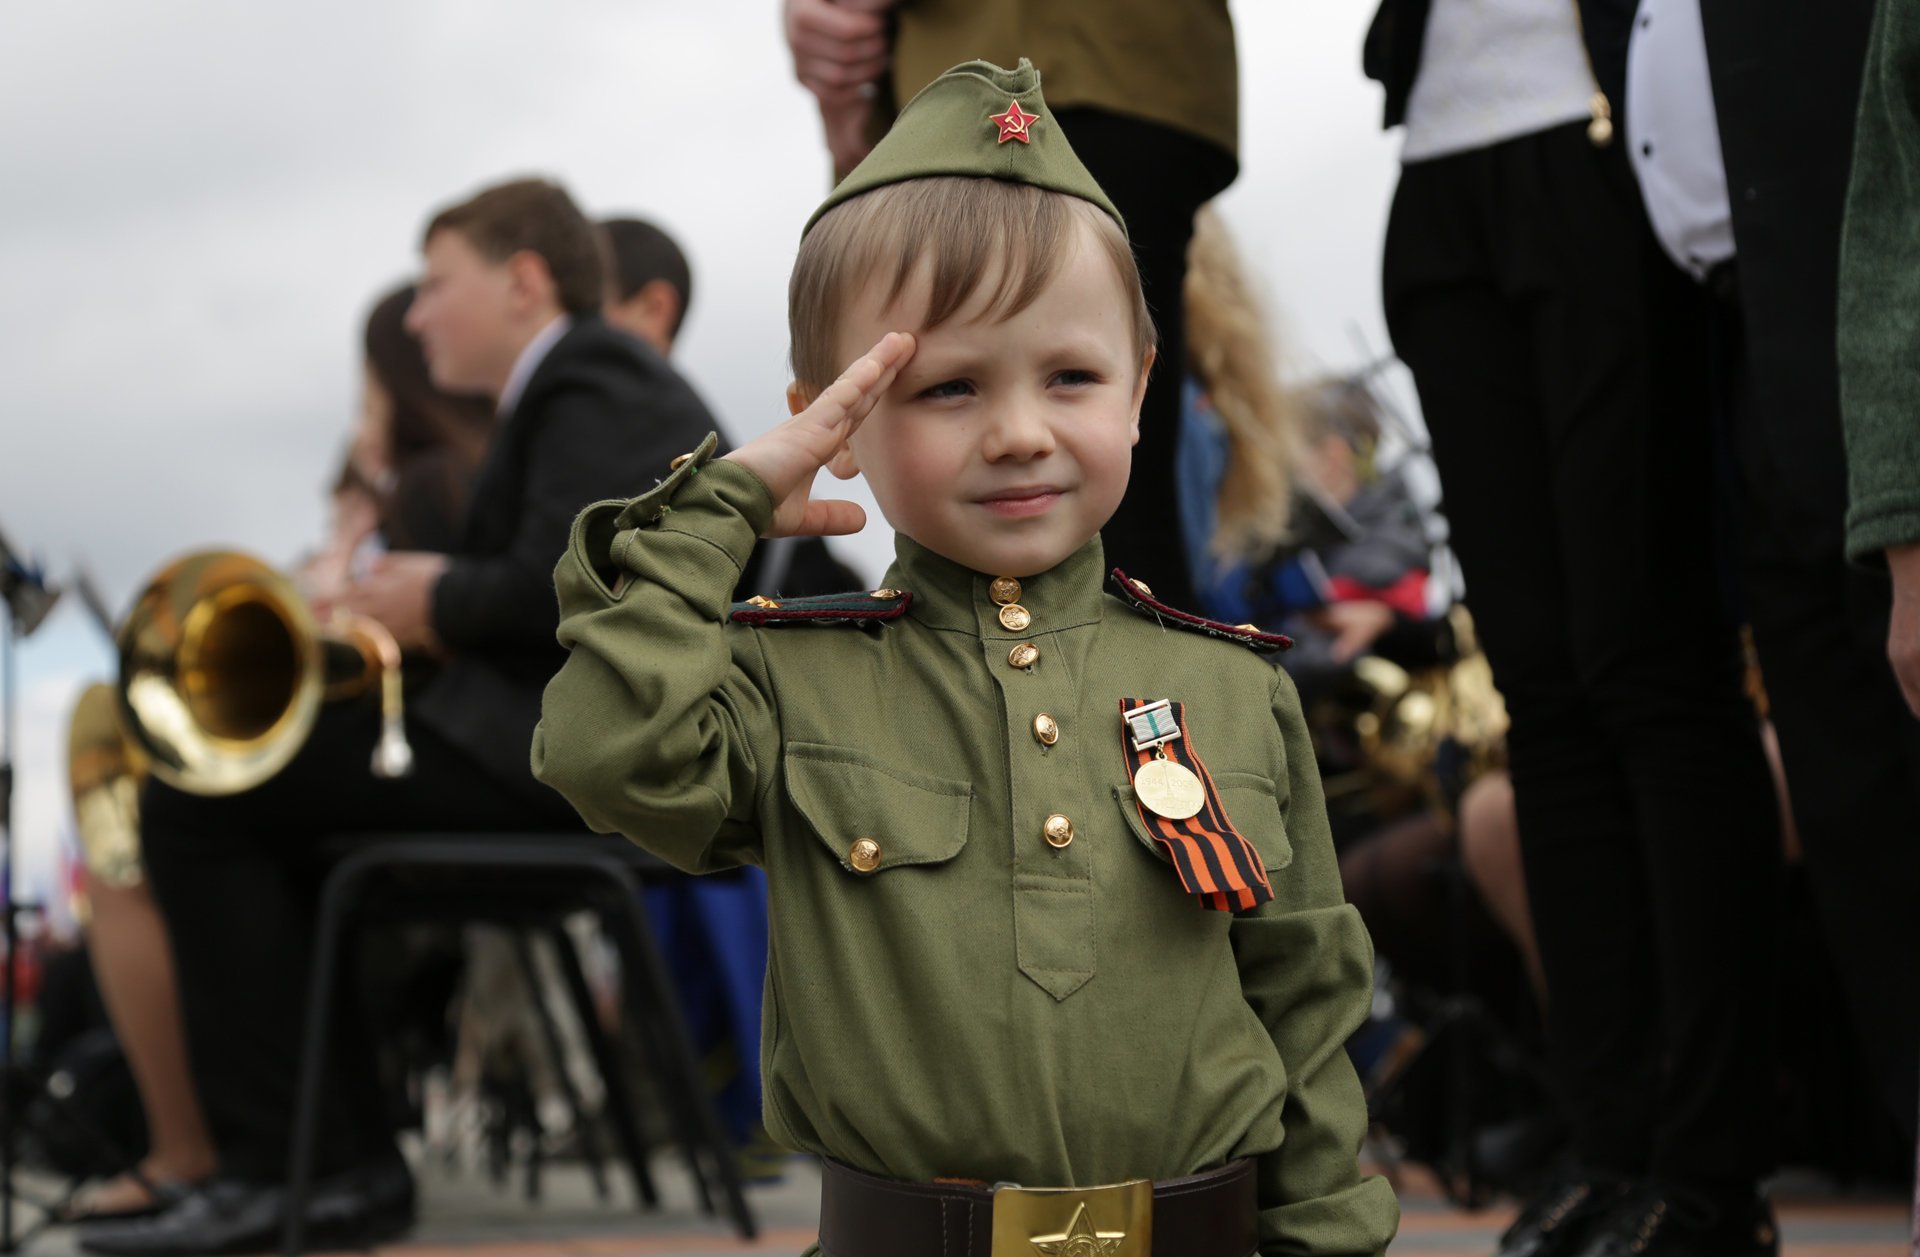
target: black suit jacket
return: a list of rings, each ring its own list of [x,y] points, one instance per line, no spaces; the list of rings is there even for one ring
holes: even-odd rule
[[[1846,485],[1835,340],[1840,243],[1865,55],[1874,7],[1872,0],[1702,0],[1701,13],[1733,221],[1750,406],[1741,419],[1749,428],[1742,450],[1750,485],[1763,497],[1779,541],[1814,562],[1840,551]]]
[[[529,750],[545,684],[566,658],[556,639],[558,615],[552,576],[578,512],[593,501],[633,496],[653,486],[674,456],[692,449],[717,425],[692,388],[655,352],[594,317],[580,317],[558,341],[533,373],[513,413],[504,419],[475,483],[463,536],[432,596],[432,625],[453,656],[413,702],[414,716],[529,798],[570,816],[566,803],[530,775]]]
[[[1381,0],[1364,41],[1363,71],[1386,88],[1383,127],[1390,128],[1404,122],[1406,104],[1418,74],[1431,0]],[[1578,0],[1582,30],[1596,81],[1610,102],[1618,135],[1622,117],[1626,52],[1637,0]],[[1573,3],[1573,0],[1539,0],[1543,3]]]

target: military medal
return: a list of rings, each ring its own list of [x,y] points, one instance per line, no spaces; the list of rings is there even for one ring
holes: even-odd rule
[[[1169,700],[1162,700],[1122,712],[1135,751],[1154,750],[1154,758],[1136,769],[1134,777],[1135,790],[1141,805],[1159,816],[1172,820],[1183,820],[1198,814],[1205,804],[1206,792],[1199,778],[1190,770],[1170,758],[1164,748],[1166,744],[1180,738],[1181,733]]]
[[[1136,807],[1148,835],[1168,854],[1184,888],[1210,910],[1248,911],[1274,898],[1262,857],[1228,819],[1208,772],[1194,750],[1187,729],[1183,705],[1169,700],[1122,699],[1123,749]]]
[[[1190,771],[1169,759],[1157,758],[1137,770],[1134,781],[1136,793],[1142,805],[1159,816],[1172,820],[1183,820],[1198,814],[1205,804],[1205,791],[1198,777]]]

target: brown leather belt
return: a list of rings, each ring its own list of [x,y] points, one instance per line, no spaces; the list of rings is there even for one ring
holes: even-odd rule
[[[873,1176],[824,1160],[819,1242],[826,1257],[1036,1257],[1037,1252],[1069,1257],[1098,1253],[1106,1257],[1248,1257],[1257,1250],[1257,1194],[1252,1161],[1239,1160],[1219,1169],[1179,1179],[1084,1189],[1041,1189],[960,1182],[904,1183]]]

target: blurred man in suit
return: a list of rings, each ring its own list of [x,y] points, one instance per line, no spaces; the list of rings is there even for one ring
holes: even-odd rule
[[[273,1242],[283,1221],[292,1110],[316,892],[326,869],[318,845],[330,833],[421,830],[520,831],[576,827],[567,803],[532,779],[527,760],[544,684],[561,662],[551,573],[577,511],[594,500],[634,494],[714,426],[704,406],[661,357],[608,326],[601,315],[606,271],[601,236],[558,185],[523,179],[491,188],[434,216],[423,235],[424,274],[406,324],[421,341],[435,383],[453,392],[480,391],[497,401],[498,429],[479,473],[461,541],[452,554],[389,553],[338,599],[338,605],[382,622],[405,650],[433,655],[439,666],[409,700],[405,729],[415,757],[411,776],[378,780],[367,771],[380,720],[366,704],[331,704],[292,764],[259,788],[212,799],[149,783],[142,800],[149,871],[175,943],[194,1072],[221,1156],[214,1184],[150,1221],[95,1226],[81,1236],[85,1247],[104,1253],[175,1254],[250,1251]],[[323,1179],[308,1212],[316,1243],[362,1245],[404,1229],[412,1221],[412,1182],[391,1141],[364,1036],[343,1025],[315,1165]]]

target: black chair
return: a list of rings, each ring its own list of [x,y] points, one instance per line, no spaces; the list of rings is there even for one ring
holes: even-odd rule
[[[550,834],[402,834],[345,836],[327,847],[334,861],[323,885],[312,965],[292,1144],[283,1252],[292,1257],[302,1251],[334,1003],[343,948],[351,928],[370,918],[497,924],[550,937],[606,1091],[610,1117],[644,1207],[658,1203],[631,1095],[617,1056],[597,1027],[583,970],[561,920],[581,910],[596,911],[620,955],[626,1024],[636,1033],[647,1058],[663,1075],[659,1091],[706,1213],[714,1214],[716,1184],[737,1234],[751,1240],[758,1231],[645,913],[640,891],[645,880],[682,875],[621,839],[574,832]]]

